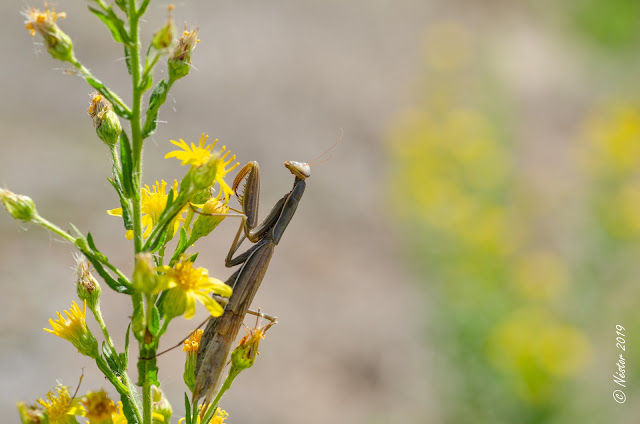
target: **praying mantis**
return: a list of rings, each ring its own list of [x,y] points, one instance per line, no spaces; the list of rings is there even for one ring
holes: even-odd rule
[[[205,395],[205,404],[209,403],[219,385],[231,348],[256,293],[265,275],[275,248],[294,215],[305,190],[306,179],[310,177],[311,164],[287,160],[284,165],[295,177],[292,190],[286,194],[277,202],[263,222],[258,226],[258,208],[260,193],[260,176],[258,162],[249,162],[240,170],[233,183],[233,190],[241,203],[243,212],[242,221],[225,261],[227,267],[241,265],[239,269],[225,282],[233,288],[233,293],[227,304],[223,315],[209,320],[200,342],[195,371],[196,379],[193,392],[193,399],[198,400]],[[245,252],[233,257],[245,238],[255,244]],[[238,193],[238,187],[245,180],[243,193]]]

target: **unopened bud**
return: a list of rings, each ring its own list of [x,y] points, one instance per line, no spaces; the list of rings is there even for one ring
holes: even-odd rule
[[[193,50],[198,42],[197,35],[199,28],[196,28],[191,31],[187,31],[186,27],[174,50],[170,56],[168,62],[169,73],[170,79],[175,81],[187,75],[191,68],[191,55]]]
[[[258,354],[258,349],[260,341],[265,337],[262,328],[254,328],[242,339],[234,350],[231,355],[231,366],[229,374],[236,374],[245,369],[249,368],[253,365]]]
[[[214,184],[220,162],[218,155],[212,155],[207,162],[199,166],[191,168],[189,172],[191,175],[191,180],[194,187],[198,191],[206,189]]]
[[[56,23],[57,18],[66,18],[66,13],[56,13],[54,8],[49,9],[48,4],[44,12],[35,8],[31,8],[23,13],[27,18],[25,27],[33,37],[36,33],[41,36],[49,52],[53,58],[70,62],[75,62],[75,58],[73,54],[73,44],[71,38],[60,29]]]
[[[9,213],[11,214],[13,218],[22,220],[26,222],[31,221],[37,214],[34,202],[30,197],[23,195],[17,194],[5,189],[0,189],[0,200]]]
[[[152,293],[157,288],[158,282],[158,277],[153,264],[152,254],[148,252],[144,252],[136,254],[136,260],[133,275],[133,288],[137,291],[143,293]]]
[[[97,280],[94,278],[89,270],[89,266],[84,257],[78,256],[76,259],[77,264],[76,269],[76,288],[78,297],[82,300],[86,300],[89,308],[93,311],[97,307],[101,293],[101,288]]]
[[[224,219],[229,210],[227,203],[220,200],[221,194],[220,192],[218,196],[209,198],[204,204],[193,225],[191,235],[187,245],[191,245],[196,242],[199,238],[206,236]]]
[[[173,22],[172,12],[174,8],[173,4],[168,5],[168,21],[166,25],[154,34],[152,40],[151,44],[155,50],[163,50],[169,48],[171,45],[175,36],[176,30],[175,26]]]
[[[102,141],[108,145],[112,146],[116,144],[122,131],[120,120],[114,111],[111,103],[100,94],[96,92],[91,94],[92,98],[88,109],[88,113],[92,120],[98,136]]]

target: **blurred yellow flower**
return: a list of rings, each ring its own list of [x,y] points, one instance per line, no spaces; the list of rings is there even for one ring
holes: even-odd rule
[[[118,408],[112,400],[111,400],[103,389],[97,392],[88,392],[81,401],[86,411],[86,416],[89,420],[91,424],[107,422],[111,423],[113,415],[118,413]]]
[[[512,281],[519,291],[528,298],[533,299],[550,300],[562,292],[567,288],[569,281],[569,272],[565,263],[559,255],[549,251],[532,251],[518,256],[514,261],[512,272]]]
[[[537,403],[547,401],[556,383],[555,377],[573,376],[585,368],[591,357],[591,346],[587,339],[577,328],[559,321],[542,307],[518,309],[495,328],[489,338],[487,354],[495,366],[515,375],[511,382],[517,386],[518,394],[527,401]]]
[[[229,414],[225,411],[219,408],[217,408],[215,413],[210,422],[210,424],[225,424],[225,420],[228,418]],[[185,418],[181,418],[178,422],[178,424],[183,424],[187,421],[186,420]],[[197,424],[200,424],[201,420],[201,418],[199,414],[197,417]]]
[[[49,423],[54,424],[66,424],[77,423],[73,415],[84,415],[84,411],[81,407],[79,398],[71,398],[68,387],[61,384],[58,384],[55,389],[55,393],[52,391],[48,392],[46,396],[47,400],[41,399],[37,400],[38,403],[43,406],[49,419]]]

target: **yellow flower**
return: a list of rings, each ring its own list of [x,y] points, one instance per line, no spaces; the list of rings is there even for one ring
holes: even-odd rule
[[[229,414],[225,411],[219,408],[217,408],[215,413],[210,422],[210,424],[225,424],[224,421],[228,418]],[[178,424],[182,424],[186,422],[186,418],[181,418],[178,422]],[[201,418],[199,414],[197,417],[197,424],[200,424],[201,420]]]
[[[164,301],[163,308],[168,316],[175,317],[184,314],[186,319],[191,319],[195,314],[197,300],[205,306],[212,316],[219,317],[225,310],[209,294],[215,293],[225,297],[231,297],[232,288],[220,280],[210,277],[206,268],[194,268],[193,263],[184,256],[173,267],[163,266],[157,269],[165,273],[165,281],[164,288],[170,288]]]
[[[197,353],[199,348],[199,344],[204,330],[198,329],[190,334],[189,338],[184,341],[183,349],[186,353],[185,367],[183,377],[185,383],[192,392],[195,384],[195,372],[197,357]]]
[[[98,345],[97,341],[88,328],[86,322],[86,307],[87,304],[86,299],[83,303],[83,310],[79,308],[75,301],[72,302],[72,306],[68,311],[64,311],[66,318],[57,312],[58,320],[48,319],[52,329],[44,328],[44,330],[67,340],[73,344],[77,348],[79,352],[93,358],[97,358],[98,354]]]
[[[84,415],[84,411],[81,406],[78,398],[72,399],[69,393],[69,387],[59,384],[55,389],[55,395],[52,391],[48,392],[46,396],[47,400],[41,399],[37,400],[38,403],[43,406],[49,419],[49,423],[54,424],[64,424],[77,422],[73,416],[76,415]]]
[[[203,329],[197,329],[191,333],[189,337],[184,341],[183,351],[190,353],[191,352],[197,352],[198,350],[200,341],[203,333]]]
[[[176,159],[181,160],[181,165],[184,166],[188,165],[198,167],[208,162],[212,155],[212,150],[218,141],[218,139],[214,140],[210,145],[206,145],[208,136],[203,133],[197,146],[193,143],[189,146],[185,141],[181,139],[177,143],[174,139],[169,142],[183,150],[177,150],[166,153],[165,158],[175,157]],[[225,161],[225,160],[231,152],[227,150],[225,153],[226,147],[223,145],[219,153],[221,163],[218,165],[215,180],[219,183],[226,198],[234,192],[224,180],[225,175],[240,164],[237,162],[227,169],[227,168],[236,158],[235,154]]]
[[[86,416],[89,420],[91,424],[112,423],[112,416],[117,413],[118,409],[114,402],[109,398],[104,390],[101,390],[97,392],[89,392],[82,401],[82,404],[86,411]]]
[[[121,401],[118,401],[117,406],[117,411],[113,413],[111,417],[112,419],[113,424],[127,424],[128,422],[123,412],[123,405]]]
[[[166,190],[167,184],[163,179],[160,183],[157,181],[150,189],[148,185],[144,186],[141,191],[142,215],[143,238],[147,238],[157,223],[162,213],[165,209],[168,197]],[[182,214],[181,211],[176,217],[171,225],[173,225],[173,234],[175,235],[179,227]],[[122,216],[122,208],[115,208],[106,212],[112,216]],[[171,189],[174,193],[174,199],[178,196],[178,183],[175,179]],[[133,239],[133,232],[129,229],[125,235],[129,239]]]

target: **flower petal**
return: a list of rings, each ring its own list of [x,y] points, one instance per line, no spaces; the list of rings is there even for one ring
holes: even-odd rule
[[[194,294],[198,299],[205,307],[213,317],[218,317],[222,315],[224,311],[223,307],[211,297],[201,292],[194,292]]]

